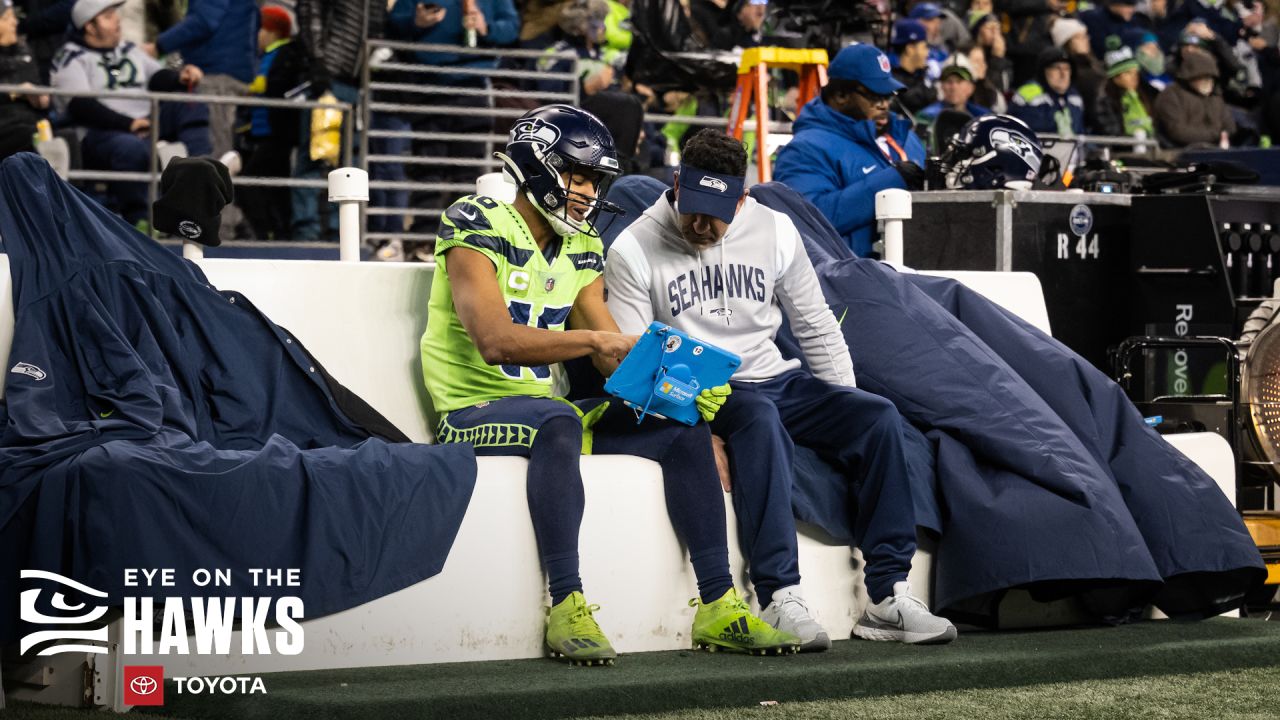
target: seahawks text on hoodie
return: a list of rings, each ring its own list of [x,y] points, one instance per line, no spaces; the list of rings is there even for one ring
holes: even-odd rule
[[[784,313],[812,371],[820,380],[851,387],[855,384],[853,364],[839,325],[822,295],[819,282],[795,225],[786,215],[767,208],[748,196],[720,243],[698,252],[679,232],[679,216],[670,190],[617,237],[609,250],[604,272],[609,310],[624,333],[642,334],[655,319],[739,355],[743,361],[732,380],[763,383],[802,365],[799,359],[785,360],[774,342]]]

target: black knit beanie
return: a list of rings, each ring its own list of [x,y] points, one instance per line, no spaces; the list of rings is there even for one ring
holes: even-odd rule
[[[230,175],[226,166],[210,157],[176,158],[167,163],[160,181],[160,197],[153,204],[154,227],[163,232],[211,247],[220,245],[219,231],[221,210],[233,200],[233,188]]]

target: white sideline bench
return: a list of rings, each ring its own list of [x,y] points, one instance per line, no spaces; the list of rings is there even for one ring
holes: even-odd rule
[[[439,575],[393,594],[340,613],[306,622],[306,650],[299,656],[129,656],[127,663],[164,665],[166,677],[536,657],[541,654],[544,588],[524,492],[525,461],[517,458],[481,458],[475,493],[444,569]],[[337,379],[369,402],[415,441],[432,440],[429,404],[420,379],[418,342],[425,326],[431,269],[425,265],[301,261],[207,260],[199,262],[216,287],[241,291],[274,320],[294,333]],[[582,573],[589,600],[603,606],[597,617],[621,653],[686,648],[693,612],[685,603],[696,594],[696,583],[667,517],[657,464],[631,456],[583,458],[587,511],[581,535]],[[866,599],[859,559],[814,528],[804,527],[799,542],[804,594],[834,639],[847,637]],[[1038,279],[1028,273],[948,273],[1047,331],[1048,320]],[[1208,470],[1234,500],[1234,462],[1226,442],[1212,433],[1172,436],[1172,441]],[[0,254],[0,361],[7,372],[13,320],[7,256]],[[923,549],[917,556],[911,580],[918,595],[929,598],[931,554]],[[730,503],[726,503],[731,561],[740,588],[748,591]],[[1042,607],[1023,620],[1024,625],[1049,624],[1063,619]]]

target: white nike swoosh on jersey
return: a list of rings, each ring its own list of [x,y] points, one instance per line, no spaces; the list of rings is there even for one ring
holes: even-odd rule
[[[865,174],[868,174],[874,170],[875,170],[875,166],[873,165],[871,166],[867,166],[862,168],[862,172]]]
[[[459,208],[459,213],[464,217],[469,220],[475,220],[477,216],[475,210],[470,208],[463,207]]]

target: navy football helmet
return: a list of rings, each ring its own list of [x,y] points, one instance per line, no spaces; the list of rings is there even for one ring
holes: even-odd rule
[[[969,121],[950,141],[940,160],[941,169],[944,174],[946,187],[950,189],[995,189],[1004,188],[1020,190],[1030,189],[1040,175],[1044,154],[1041,144],[1033,130],[1021,120],[1007,115],[985,115]]]
[[[604,212],[614,216],[624,213],[620,207],[604,200],[610,186],[620,171],[613,139],[604,124],[592,114],[569,105],[555,104],[531,110],[516,121],[511,129],[505,153],[494,153],[505,164],[505,169],[528,199],[548,220],[558,235],[565,236],[581,232],[598,235],[596,219]],[[583,171],[595,177],[595,197],[569,190],[564,178]],[[569,210],[570,204],[585,206],[588,213],[578,221]]]

